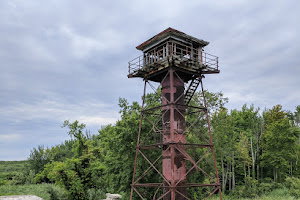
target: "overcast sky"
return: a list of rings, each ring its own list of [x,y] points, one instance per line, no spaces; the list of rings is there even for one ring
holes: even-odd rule
[[[204,50],[219,57],[221,74],[205,76],[204,87],[213,92],[222,91],[229,100],[227,107],[240,109],[243,104],[252,104],[263,109],[279,104],[286,110],[294,111],[296,105],[300,105],[299,79],[300,71],[300,1],[292,0],[225,0],[172,0],[168,1],[160,0],[145,1],[141,0],[114,1],[110,0],[1,0],[0,5],[0,160],[23,160],[28,157],[32,148],[42,144],[48,147],[61,143],[68,138],[67,130],[60,128],[64,120],[78,120],[86,125],[94,134],[103,125],[116,122],[119,118],[118,98],[123,97],[130,102],[141,99],[143,83],[141,79],[127,79],[128,61],[142,54],[134,48],[141,43],[165,29],[171,27],[193,36],[211,42]]]

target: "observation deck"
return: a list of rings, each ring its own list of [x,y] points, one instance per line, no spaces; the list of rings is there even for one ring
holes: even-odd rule
[[[168,28],[147,41],[136,47],[138,49],[143,51],[144,54],[130,61],[128,75],[129,78],[136,77],[146,78],[150,80],[159,82],[164,75],[164,71],[169,67],[173,67],[183,74],[184,81],[187,81],[200,74],[210,74],[219,73],[218,57],[208,53],[204,52],[203,47],[207,45],[208,42],[195,38],[184,33],[171,28]]]

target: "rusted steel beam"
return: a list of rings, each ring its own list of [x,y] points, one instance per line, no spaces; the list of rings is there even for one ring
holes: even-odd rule
[[[140,144],[141,127],[142,123],[143,115],[140,116],[139,130],[137,142],[137,145],[135,157],[134,170],[133,172],[132,185],[135,181],[136,167],[137,162],[137,158],[139,150],[138,148]],[[145,100],[146,90],[147,80],[145,80],[144,87],[143,97],[142,108],[142,112],[144,108]],[[132,199],[133,193],[133,187],[131,187],[131,192],[130,199]]]

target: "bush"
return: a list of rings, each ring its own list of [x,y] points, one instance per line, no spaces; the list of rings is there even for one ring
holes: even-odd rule
[[[246,177],[245,180],[245,184],[240,186],[237,186],[235,191],[233,195],[237,197],[244,197],[253,198],[258,196],[258,181],[255,179],[250,177]]]
[[[6,184],[12,185],[16,185],[33,184],[34,182],[35,174],[33,170],[29,170],[31,171],[26,171],[21,173],[17,173],[12,176],[10,180],[6,181]],[[1,182],[0,184],[1,186]]]
[[[285,184],[286,186],[289,190],[289,194],[297,198],[300,198],[300,179],[298,178],[292,177],[288,177],[284,180],[286,181]]]
[[[264,178],[260,184],[259,183],[258,189],[258,193],[261,194],[267,194],[276,189],[282,188],[282,185],[273,181],[273,179],[269,178],[265,178],[265,180]]]
[[[33,170],[30,170],[26,176],[26,179],[25,184],[33,184],[34,182],[35,174]]]
[[[11,178],[13,179],[7,183],[10,183],[8,184],[15,185],[24,185],[26,181],[26,177],[23,173],[19,173],[17,174]]]
[[[5,180],[0,179],[0,186],[5,185],[7,181]],[[1,196],[1,195],[0,194],[0,196]]]
[[[48,190],[47,192],[49,193],[50,197],[51,200],[65,200],[67,199],[67,195],[64,189],[57,186],[56,186],[49,184],[47,188]]]
[[[276,198],[277,197],[284,197],[285,199],[290,196],[287,188],[283,187],[284,188],[276,189],[272,190],[268,195],[268,196]]]
[[[101,199],[105,199],[106,197],[105,192],[101,190],[93,188],[91,190],[90,188],[87,192],[88,194],[87,196],[88,200],[98,200],[99,198]]]

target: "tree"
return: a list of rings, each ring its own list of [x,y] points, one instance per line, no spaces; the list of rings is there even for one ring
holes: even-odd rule
[[[220,109],[216,111],[212,117],[212,128],[214,137],[214,141],[216,149],[216,156],[218,163],[221,163],[222,186],[223,190],[234,190],[237,183],[245,183],[246,177],[251,177],[256,178],[255,173],[255,166],[259,163],[257,162],[259,155],[259,147],[261,131],[260,130],[261,118],[259,115],[259,109],[255,109],[253,105],[249,107],[244,104],[241,110],[232,110],[229,112],[225,109]]]
[[[267,110],[264,114],[264,118],[266,123],[266,130],[263,136],[263,140],[262,165],[265,167],[273,170],[273,175],[274,181],[279,182],[283,181],[290,168],[290,164],[295,158],[296,147],[297,147],[296,143],[298,139],[299,135],[299,129],[291,126],[286,112],[282,110],[282,105],[275,105],[271,110]]]
[[[228,114],[227,109],[220,109],[219,111],[215,112],[212,118],[211,125],[212,123],[212,131],[214,139],[214,144],[216,151],[216,155],[217,163],[221,163],[221,171],[219,170],[222,177],[221,180],[222,186],[222,190],[224,191],[226,190],[226,186],[228,182],[232,180],[230,176],[231,176],[232,166],[232,157],[235,147],[234,145],[229,144],[234,143],[235,139],[233,138],[235,137],[233,124],[232,117]],[[229,188],[231,188],[233,184],[229,184]]]
[[[299,104],[296,108],[296,112],[295,110],[293,118],[296,126],[300,128],[300,106]]]
[[[49,154],[50,156],[50,152],[49,149],[44,148],[44,146],[43,145],[39,145],[37,148],[33,148],[31,151],[30,155],[28,159],[30,167],[34,172],[36,174],[40,172],[44,169],[44,166],[50,161]]]
[[[103,187],[103,183],[101,178],[105,169],[102,160],[102,153],[100,148],[96,146],[94,141],[88,139],[88,136],[83,134],[85,126],[84,124],[81,124],[77,121],[70,123],[69,121],[65,121],[63,127],[68,127],[69,129],[68,135],[75,137],[75,139],[72,150],[74,152],[74,156],[71,158],[67,158],[63,161],[56,161],[50,162],[46,164],[44,169],[35,178],[36,182],[40,182],[48,179],[48,180],[64,187],[67,191],[69,199],[87,199],[88,195],[88,190],[94,188],[99,190]]]
[[[140,112],[141,108],[137,102],[133,102],[130,106],[126,99],[119,98],[119,104],[120,108],[121,118],[115,125],[109,125],[100,130],[97,138],[99,142],[101,149],[103,149],[104,163],[106,167],[105,176],[107,186],[106,188],[107,192],[125,192],[130,195],[130,185],[132,181],[133,168],[136,143],[139,129],[140,116]],[[148,94],[146,98],[146,104],[150,107],[150,104],[157,103],[156,98],[157,94]],[[147,122],[142,124],[143,137],[148,137],[147,134],[151,128]],[[140,160],[137,169],[146,167],[148,165],[145,160]],[[154,155],[151,157],[155,157]]]

